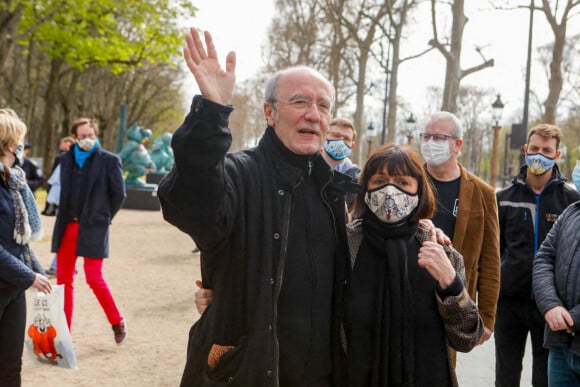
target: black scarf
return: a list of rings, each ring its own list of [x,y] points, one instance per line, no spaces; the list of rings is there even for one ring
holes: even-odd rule
[[[378,274],[382,281],[378,281],[375,295],[376,299],[374,336],[371,371],[371,386],[414,386],[414,371],[413,302],[407,264],[409,259],[416,259],[417,251],[408,251],[407,246],[409,239],[414,237],[418,227],[418,222],[406,222],[396,225],[391,225],[380,220],[368,210],[363,219],[363,240],[359,253],[370,255],[379,262],[377,269]]]

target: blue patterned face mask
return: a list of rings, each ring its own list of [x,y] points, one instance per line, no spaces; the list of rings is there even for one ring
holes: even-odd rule
[[[580,162],[577,162],[575,169],[573,171],[572,175],[572,179],[575,185],[577,190],[580,191]]]
[[[542,175],[554,167],[555,163],[555,158],[549,158],[545,156],[541,153],[534,154],[526,154],[525,159],[526,163],[528,167],[528,171],[535,175]]]
[[[334,160],[342,160],[349,156],[353,150],[346,144],[344,140],[325,140],[323,148],[328,155]]]

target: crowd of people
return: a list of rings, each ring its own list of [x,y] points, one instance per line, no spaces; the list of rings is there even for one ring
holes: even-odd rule
[[[71,137],[64,138],[62,142],[68,142],[69,150],[64,150],[55,161],[58,176],[52,181],[51,191],[58,189],[58,197],[54,199],[56,220],[52,236],[52,250],[56,255],[56,283],[64,286],[64,312],[70,332],[72,326],[74,277],[77,257],[82,255],[86,280],[102,307],[112,328],[115,342],[121,344],[127,335],[126,323],[117,307],[102,273],[103,260],[108,257],[109,225],[125,199],[125,188],[120,157],[101,148],[98,139],[98,125],[93,119],[82,118],[75,121],[71,129]],[[26,126],[14,111],[0,108],[0,226],[2,230],[0,238],[0,341],[2,345],[0,352],[0,385],[8,387],[20,386],[21,359],[23,350],[26,315],[25,290],[31,287],[48,294],[52,288],[51,282],[29,246],[29,242],[38,240],[42,235],[42,224],[33,189],[24,170]]]
[[[183,386],[225,381],[240,384],[316,385],[454,385],[454,349],[466,351],[496,335],[496,385],[519,385],[525,341],[521,344],[536,319],[528,307],[533,307],[545,327],[531,283],[534,257],[545,236],[564,209],[580,199],[580,194],[564,182],[557,166],[561,131],[553,125],[540,124],[528,132],[525,165],[510,186],[498,192],[461,166],[457,160],[462,144],[462,124],[452,113],[438,112],[429,119],[419,145],[424,164],[420,174],[413,167],[414,151],[392,144],[378,149],[371,155],[357,181],[362,187],[352,187],[340,173],[322,175],[318,170],[319,151],[329,167],[338,172],[339,157],[347,158],[356,134],[333,129],[330,113],[335,90],[325,78],[310,68],[296,67],[277,72],[267,85],[264,106],[267,128],[257,148],[237,153],[227,153],[231,136],[227,127],[235,70],[235,54],[227,54],[225,70],[219,66],[210,33],[204,33],[205,47],[198,32],[192,29],[183,55],[202,93],[194,98],[190,112],[174,137],[176,169],[161,185],[159,193],[165,218],[192,237],[200,247],[203,287],[196,294],[196,303],[203,313],[190,332],[187,360],[182,381]],[[548,359],[534,349],[533,385],[569,385],[580,377],[570,360],[575,358],[573,309],[578,303],[578,294],[567,288],[571,295],[553,298],[567,324],[554,325],[567,340],[539,341],[539,346],[561,345],[564,349],[556,360]],[[421,240],[413,230],[420,213],[451,237],[455,251],[435,242],[427,230]],[[336,193],[355,195],[350,214],[336,215]],[[509,290],[527,285],[527,292],[515,309],[503,308],[513,295]],[[439,250],[438,258],[447,265],[439,268],[433,259],[422,260],[421,251],[430,248]],[[563,270],[561,283],[578,283],[578,271]],[[443,303],[456,301],[461,296],[464,303],[447,316]],[[432,211],[421,212],[430,199],[423,186],[434,187]],[[468,324],[458,329],[449,328],[454,317]],[[577,250],[577,243],[566,255],[566,269]],[[568,371],[564,384],[553,373],[563,374]],[[211,149],[214,153],[200,157],[201,149]],[[260,197],[258,207],[247,197]],[[444,340],[448,353],[443,352],[439,340]],[[456,333],[465,341],[453,341]],[[211,182],[198,187],[196,181]]]
[[[228,124],[235,81],[236,53],[230,52],[222,69],[210,34],[191,29],[186,36],[184,59],[202,94],[194,96],[190,111],[171,139],[176,164],[159,184],[158,193],[164,219],[192,237],[200,253],[202,279],[194,301],[202,314],[190,331],[182,386],[212,386],[224,383],[236,386],[457,386],[455,351],[468,352],[494,335],[496,360],[495,386],[519,386],[527,334],[533,339],[533,386],[580,386],[580,232],[576,226],[580,217],[580,162],[571,176],[577,188],[567,184],[557,165],[562,134],[556,125],[540,124],[530,129],[524,149],[526,162],[510,185],[498,191],[458,163],[464,137],[461,122],[452,112],[435,112],[428,120],[420,137],[419,153],[406,144],[385,144],[372,151],[361,169],[349,159],[356,142],[357,130],[349,118],[333,117],[335,89],[320,72],[303,65],[277,71],[266,85],[263,107],[266,129],[256,148],[229,153],[232,137]],[[58,201],[51,201],[56,219],[51,248],[56,255],[56,283],[65,285],[64,313],[72,329],[74,275],[77,257],[82,255],[87,280],[110,322],[117,344],[127,336],[126,324],[101,273],[104,258],[108,258],[109,224],[126,199],[121,159],[99,146],[97,122],[83,117],[72,124],[70,148],[59,155],[52,187],[58,189]],[[26,127],[13,111],[0,110],[0,260],[0,342],[11,342],[11,351],[0,351],[0,386],[19,386],[26,309],[24,290],[30,287],[50,293],[52,285],[28,244],[42,232],[38,209],[21,165]]]

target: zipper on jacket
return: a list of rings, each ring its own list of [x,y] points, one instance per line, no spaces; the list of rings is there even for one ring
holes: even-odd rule
[[[272,311],[273,309],[272,323],[274,347],[273,383],[274,387],[279,385],[279,343],[277,337],[277,325],[278,301],[281,290],[284,277],[284,272],[285,262],[288,244],[288,240],[290,217],[290,211],[292,199],[290,192],[286,192],[283,210],[283,226],[281,234],[281,243],[280,254],[276,271],[275,276],[276,285],[274,291]]]

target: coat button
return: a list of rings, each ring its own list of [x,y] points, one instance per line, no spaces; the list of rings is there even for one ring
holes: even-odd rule
[[[278,233],[274,233],[273,238],[274,236],[274,239],[278,240],[280,238],[280,234]]]
[[[272,372],[271,370],[267,370],[265,374],[267,378],[271,378],[272,376]]]
[[[275,282],[274,278],[270,278],[269,281],[269,282],[272,286]]]
[[[234,377],[231,377],[231,375],[228,379],[228,383],[232,383],[234,381]]]
[[[279,196],[283,196],[284,194],[284,190],[280,189],[280,191],[279,189],[277,193],[278,195]]]

